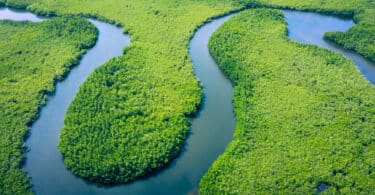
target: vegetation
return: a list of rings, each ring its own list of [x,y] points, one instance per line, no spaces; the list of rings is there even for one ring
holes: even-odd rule
[[[185,116],[193,114],[200,103],[201,93],[198,82],[194,77],[190,60],[188,56],[188,42],[196,28],[209,18],[246,7],[261,6],[284,7],[293,5],[297,9],[309,9],[317,11],[333,11],[340,14],[351,15],[355,14],[359,21],[363,21],[360,16],[367,17],[362,14],[371,2],[366,0],[354,1],[347,0],[343,3],[338,0],[327,2],[323,0],[306,0],[302,2],[295,0],[281,1],[273,0],[269,1],[263,0],[206,0],[202,1],[190,0],[183,1],[179,0],[110,0],[106,1],[98,0],[83,1],[69,0],[0,0],[3,3],[9,6],[26,8],[38,14],[51,15],[68,15],[75,14],[94,17],[113,23],[124,25],[124,29],[131,34],[132,46],[124,48],[124,55],[109,62],[99,69],[85,82],[76,98],[70,107],[65,121],[66,125],[61,136],[59,147],[65,158],[66,165],[76,174],[94,182],[109,183],[122,183],[131,181],[166,165],[173,157],[177,155],[186,137],[188,129],[188,122]]]
[[[30,125],[37,117],[38,109],[45,101],[47,95],[53,92],[54,86],[54,81],[63,77],[73,65],[77,63],[80,56],[84,53],[86,49],[94,45],[97,35],[97,31],[95,27],[84,19],[75,17],[66,18],[62,17],[39,23],[21,22],[14,22],[0,19],[0,111],[0,194],[27,194],[31,193],[28,179],[25,174],[20,168],[24,157],[23,153],[24,149],[24,138],[27,134]]]
[[[243,12],[235,16],[217,30],[211,38],[209,44],[210,51],[221,68],[234,84],[234,105],[237,123],[234,138],[226,150],[211,167],[200,183],[200,194],[222,194],[281,193],[312,194],[321,191],[330,194],[340,193],[349,194],[371,194],[374,190],[375,175],[374,171],[375,141],[375,89],[360,74],[353,63],[338,54],[310,45],[299,44],[288,39],[286,24],[282,11],[263,9],[255,9]]]
[[[121,58],[116,58],[95,71],[81,88],[76,98],[69,108],[65,121],[66,127],[62,130],[59,148],[65,158],[64,162],[74,173],[94,182],[109,183],[124,183],[135,179],[163,166],[176,156],[187,135],[188,121],[181,111],[188,111],[192,109],[187,106],[199,104],[198,99],[187,96],[184,104],[179,105],[176,94],[171,93],[170,89],[157,82],[150,82],[159,79],[168,83],[165,79],[163,74],[156,75],[145,72],[143,68],[134,66],[132,61]],[[190,84],[185,90],[191,89],[194,95],[199,96],[199,89],[194,89],[195,85]],[[178,91],[177,85],[169,86]],[[168,98],[172,102],[165,102],[164,98]],[[195,104],[186,104],[190,101],[195,101]],[[172,105],[176,105],[174,111]]]

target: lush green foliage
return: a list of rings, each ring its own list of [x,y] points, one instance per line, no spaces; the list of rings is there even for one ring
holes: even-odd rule
[[[313,11],[329,14],[333,14],[347,16],[353,16],[358,25],[353,26],[349,31],[343,32],[327,33],[326,37],[331,40],[343,46],[347,49],[353,50],[371,60],[375,62],[375,1],[363,0],[328,0],[330,1],[322,0],[234,0],[241,4],[249,6],[257,5],[291,9],[295,9]]]
[[[201,92],[192,71],[192,67],[187,53],[188,41],[196,27],[212,16],[218,15],[247,6],[263,6],[286,7],[331,12],[352,15],[354,11],[362,9],[370,1],[362,0],[357,1],[353,0],[340,1],[308,0],[301,1],[293,0],[284,1],[248,0],[234,0],[235,4],[226,0],[185,0],[127,0],[92,0],[88,1],[66,0],[0,0],[10,6],[24,7],[37,13],[50,15],[73,14],[89,15],[111,22],[124,25],[125,30],[131,34],[132,46],[125,49],[125,54],[117,59],[110,62],[96,71],[84,85],[69,110],[59,146],[65,157],[65,163],[76,174],[96,182],[112,183],[127,182],[165,165],[173,157],[177,154],[186,135],[188,128],[186,116],[195,112],[197,106],[200,102]],[[161,144],[166,146],[154,146],[159,138],[165,138]],[[111,173],[117,170],[121,173],[116,176]],[[360,13],[355,16],[360,19],[364,15]],[[112,144],[102,144],[99,148],[95,142]],[[88,101],[94,98],[99,101]],[[363,6],[357,9],[359,5]],[[137,151],[138,155],[134,156]]]
[[[93,15],[102,19],[107,18],[125,25],[125,29],[131,34],[132,45],[126,48],[123,56],[109,62],[95,71],[83,85],[68,111],[65,122],[66,126],[62,131],[59,148],[65,158],[66,165],[71,169],[73,173],[95,182],[110,183],[121,183],[128,182],[166,165],[171,159],[177,155],[185,139],[189,128],[187,116],[194,113],[201,100],[201,90],[194,76],[192,66],[188,56],[188,46],[189,40],[197,26],[211,17],[228,12],[234,6],[224,1],[213,0],[203,1],[187,1],[171,0],[151,1],[147,0],[125,1],[116,0],[106,1],[97,0],[87,1],[66,0],[60,1],[43,0],[32,3],[28,8],[36,12],[52,14],[76,14]]]
[[[76,98],[71,105],[65,120],[66,127],[62,131],[59,147],[65,158],[66,165],[72,169],[73,173],[92,181],[106,183],[124,183],[146,174],[152,170],[163,166],[176,156],[186,137],[188,128],[188,122],[185,116],[181,113],[181,109],[187,109],[188,101],[196,101],[195,106],[199,101],[186,95],[186,105],[180,105],[176,103],[181,99],[170,99],[174,102],[167,102],[163,99],[173,95],[169,88],[162,85],[163,81],[168,82],[163,74],[145,72],[143,67],[135,66],[133,62],[124,58],[116,58],[95,71],[81,88]],[[195,95],[199,95],[200,90],[196,89]],[[186,90],[195,86],[184,86]],[[172,88],[178,90],[176,83]],[[155,81],[159,79],[161,83]]]
[[[375,190],[375,175],[374,171],[375,149],[375,89],[360,74],[355,65],[338,54],[310,45],[299,44],[288,39],[285,21],[281,11],[262,9],[256,9],[243,12],[235,16],[217,30],[212,37],[209,44],[210,51],[223,70],[234,84],[234,103],[237,124],[234,139],[223,154],[211,167],[200,183],[200,193],[205,194],[250,194],[254,193],[307,194],[318,193],[318,186],[327,186],[324,192],[330,194],[340,193],[351,194],[372,194]]]
[[[40,23],[0,21],[0,111],[0,194],[20,194],[31,193],[28,179],[20,167],[24,158],[23,154],[24,146],[23,140],[31,123],[37,116],[39,106],[43,104],[48,94],[54,91],[54,81],[63,77],[70,67],[78,62],[79,57],[86,49],[94,44],[97,36],[97,30],[92,24],[81,18],[72,17],[68,18],[64,17],[54,19]]]

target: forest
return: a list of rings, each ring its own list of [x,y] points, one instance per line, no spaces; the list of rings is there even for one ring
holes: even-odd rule
[[[26,9],[39,15],[54,16],[64,16],[37,24],[22,22],[0,21],[0,62],[1,101],[0,160],[0,194],[30,193],[30,181],[21,169],[25,151],[24,140],[27,130],[37,117],[38,110],[53,91],[55,81],[63,79],[72,65],[77,64],[81,55],[96,42],[97,30],[84,19],[71,16],[91,17],[121,26],[131,37],[132,45],[124,48],[123,55],[104,64],[94,72],[82,86],[67,112],[58,147],[64,157],[64,163],[74,174],[96,183],[112,184],[127,183],[146,176],[168,165],[179,153],[189,134],[189,118],[196,114],[202,102],[203,95],[199,80],[195,77],[191,60],[188,53],[189,41],[200,26],[214,18],[234,12],[256,8],[297,9],[353,18],[357,24],[346,32],[327,32],[326,38],[375,62],[375,2],[366,0],[201,0],[133,0],[87,1],[65,0],[0,0],[0,6]],[[372,174],[374,153],[373,149],[374,101],[374,89],[356,70],[352,63],[340,56],[313,46],[299,45],[287,39],[285,21],[280,11],[256,10],[242,13],[219,30],[211,40],[210,49],[213,55],[235,86],[234,103],[237,120],[235,139],[202,180],[200,192],[210,194],[214,192],[237,193],[248,192],[247,186],[253,186],[252,191],[268,191],[272,190],[310,192],[316,192],[316,185],[327,184],[330,192],[366,193],[374,182]],[[306,169],[315,166],[315,175]],[[286,167],[280,167],[288,161],[293,161]],[[267,157],[271,154],[275,155],[273,160]],[[295,178],[287,180],[295,172]],[[323,168],[319,169],[316,163],[320,163]],[[254,29],[244,28],[250,24]],[[356,164],[363,166],[359,171]],[[301,143],[309,143],[308,148]]]
[[[39,23],[23,22],[16,22],[4,20],[0,20],[0,106],[1,110],[0,117],[0,194],[17,194],[32,193],[29,184],[29,180],[20,168],[24,159],[24,139],[27,137],[30,124],[37,119],[39,109],[45,102],[48,95],[53,93],[55,81],[63,79],[73,65],[77,64],[81,55],[94,44],[97,36],[97,30],[93,25],[84,19],[76,17],[62,17]]]
[[[375,119],[374,110],[375,106],[374,87],[363,78],[352,62],[337,54],[315,46],[299,44],[288,39],[285,20],[281,11],[265,9],[253,9],[236,15],[217,30],[210,39],[209,50],[221,68],[234,84],[234,107],[236,115],[236,128],[234,138],[226,150],[211,167],[200,183],[200,194],[243,194],[277,192],[284,193],[312,194],[319,193],[319,185],[326,185],[325,193],[332,194],[340,193],[349,194],[371,194],[374,190],[373,163],[375,151],[374,134]]]

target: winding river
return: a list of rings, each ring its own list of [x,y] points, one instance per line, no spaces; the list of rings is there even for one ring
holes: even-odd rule
[[[58,134],[63,126],[63,121],[66,110],[82,83],[93,70],[111,58],[120,55],[124,46],[130,44],[129,37],[123,35],[121,29],[105,23],[94,20],[90,20],[99,30],[99,38],[94,48],[90,49],[84,56],[78,66],[72,69],[67,78],[56,85],[56,93],[48,99],[47,105],[41,109],[40,118],[31,126],[31,135],[27,141],[27,146],[30,150],[27,155],[27,160],[24,168],[32,179],[33,189],[38,194],[189,194],[193,194],[197,192],[199,180],[213,162],[224,150],[226,146],[232,139],[235,126],[235,119],[232,106],[232,85],[222,73],[208,52],[207,44],[210,36],[219,26],[235,14],[211,21],[199,29],[191,40],[189,52],[193,63],[196,76],[200,79],[204,93],[204,101],[198,116],[191,120],[191,133],[180,156],[174,160],[167,168],[148,178],[124,185],[112,186],[102,186],[89,183],[73,175],[64,166],[61,155],[57,149]],[[344,20],[333,17],[310,13],[291,11],[284,11],[288,22],[290,38],[300,42],[316,44],[331,50],[339,52],[356,63],[357,67],[370,82],[375,83],[375,65],[352,52],[341,49],[333,44],[327,42],[322,39],[323,32],[332,31],[345,31],[355,24],[350,20]],[[43,19],[32,14],[3,8],[0,12],[0,19],[42,21]]]

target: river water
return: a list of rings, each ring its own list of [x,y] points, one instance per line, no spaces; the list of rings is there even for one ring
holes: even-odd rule
[[[61,155],[57,149],[58,136],[63,125],[63,121],[67,108],[77,92],[81,84],[94,69],[113,57],[121,55],[123,47],[131,43],[128,37],[123,35],[121,29],[105,23],[94,20],[89,20],[100,30],[99,38],[94,48],[90,49],[84,56],[80,64],[72,70],[64,81],[58,83],[56,87],[56,93],[48,99],[46,106],[42,108],[39,119],[31,126],[31,135],[27,141],[27,147],[31,149],[27,154],[27,160],[24,168],[32,179],[33,188],[36,194],[183,194],[196,193],[200,179],[214,161],[224,150],[226,146],[232,139],[235,126],[235,119],[232,104],[232,95],[233,89],[231,83],[222,73],[208,51],[207,45],[210,36],[219,26],[235,14],[211,21],[199,29],[191,40],[189,52],[193,62],[195,74],[201,82],[204,94],[203,104],[199,113],[191,122],[191,133],[179,157],[173,160],[169,166],[153,176],[129,184],[113,186],[102,186],[86,182],[80,178],[73,175],[65,168]],[[333,17],[310,13],[291,11],[284,11],[287,19],[290,37],[299,42],[315,44],[341,53],[355,62],[359,70],[373,83],[375,79],[375,66],[366,60],[350,51],[343,50],[336,46],[323,40],[323,33],[329,31],[344,31],[350,28],[354,23],[350,20],[345,20]],[[27,20],[38,22],[44,20],[32,14],[3,8],[0,12],[0,19]]]

